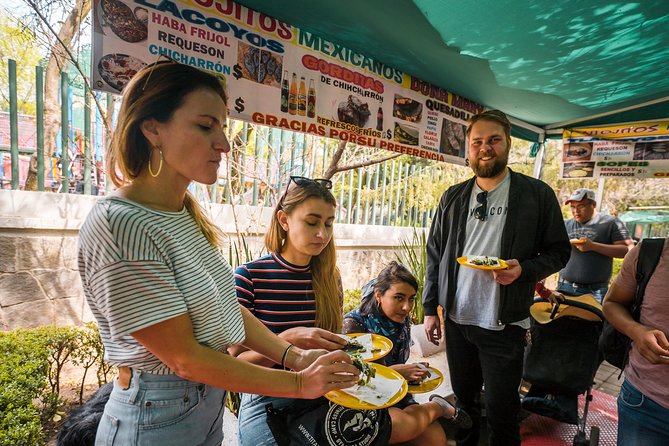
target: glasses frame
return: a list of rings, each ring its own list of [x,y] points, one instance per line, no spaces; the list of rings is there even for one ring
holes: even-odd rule
[[[485,221],[487,213],[487,199],[488,191],[483,191],[478,193],[476,197],[477,202],[481,205],[474,209],[474,217],[481,221]]]
[[[320,178],[311,178],[300,176],[293,176],[291,175],[284,191],[279,202],[280,208],[283,208],[283,201],[287,194],[289,187],[292,182],[301,187],[310,184],[315,184],[321,187],[326,190],[332,189],[333,185],[332,181],[328,179]]]
[[[574,211],[582,211],[587,208],[595,205],[595,201],[590,200],[588,203],[583,203],[578,205],[574,205],[572,201],[569,205],[571,210]]]

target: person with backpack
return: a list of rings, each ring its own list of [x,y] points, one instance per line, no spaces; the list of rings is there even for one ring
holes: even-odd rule
[[[637,282],[643,282],[642,274],[637,274],[637,263],[642,261],[640,254],[643,250],[643,245],[647,240],[633,248],[624,259],[620,272],[612,284],[604,300],[603,307],[604,316],[611,325],[632,340],[632,347],[629,356],[629,361],[624,369],[625,377],[618,399],[618,445],[643,445],[648,446],[669,444],[669,394],[666,387],[669,382],[669,304],[667,288],[669,281],[669,237],[664,242],[661,254],[655,268],[643,272],[651,275],[646,285],[638,321],[634,319],[630,308],[634,302],[637,291]]]

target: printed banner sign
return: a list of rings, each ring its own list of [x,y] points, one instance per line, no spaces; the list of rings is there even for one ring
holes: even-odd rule
[[[563,133],[563,146],[562,161],[560,173],[562,179],[574,179],[608,177],[649,178],[669,178],[669,121],[652,121],[612,126],[567,129]]]
[[[435,160],[465,165],[465,128],[468,117],[485,109],[480,105],[358,53],[233,2],[224,0],[94,0],[93,86],[98,90],[119,93],[135,73],[145,65],[156,62],[160,55],[224,76],[228,86],[230,117],[268,126],[332,138]]]

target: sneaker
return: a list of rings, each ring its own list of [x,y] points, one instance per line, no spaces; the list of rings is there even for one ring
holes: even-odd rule
[[[451,407],[455,411],[453,416],[449,418],[444,416],[444,418],[459,428],[464,429],[470,429],[473,423],[469,415],[463,410],[453,406],[444,398],[436,394],[434,394],[429,397],[429,401],[433,401],[445,408]]]

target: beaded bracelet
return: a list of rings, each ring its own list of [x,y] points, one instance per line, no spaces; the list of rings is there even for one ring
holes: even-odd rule
[[[286,368],[285,364],[286,358],[287,360],[287,355],[289,351],[293,346],[293,344],[289,344],[289,345],[285,350],[282,357],[281,361],[281,365],[284,369]]]

